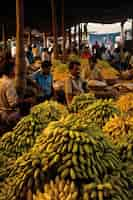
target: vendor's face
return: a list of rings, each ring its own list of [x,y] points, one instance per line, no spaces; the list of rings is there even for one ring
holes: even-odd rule
[[[44,67],[43,66],[42,71],[44,75],[48,75],[50,72],[50,67]]]
[[[76,64],[74,64],[72,71],[71,69],[71,74],[76,77],[78,77],[80,73],[80,66]]]

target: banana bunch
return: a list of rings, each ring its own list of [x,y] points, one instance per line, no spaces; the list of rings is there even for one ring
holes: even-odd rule
[[[68,111],[65,106],[64,106],[60,104],[55,101],[51,101],[53,100],[49,101],[45,101],[45,102],[35,106],[31,109],[31,115],[38,119],[41,124],[42,124],[46,121],[52,121],[59,120],[63,114],[64,117],[65,116],[68,114]]]
[[[8,178],[10,168],[12,167],[16,160],[15,157],[9,157],[2,152],[0,154],[1,161],[0,159],[0,182],[3,181],[7,176]]]
[[[34,145],[36,138],[41,132],[41,130],[47,126],[47,123],[42,125],[38,122],[38,120],[30,115],[28,115],[20,120],[13,130],[14,131],[4,134],[2,138],[1,137],[0,149],[5,152],[6,155],[18,157],[22,155],[24,152],[28,152],[30,148]]]
[[[16,195],[14,195],[15,193],[15,188],[16,182],[15,184],[15,179],[11,178],[6,178],[3,183],[2,181],[0,184],[0,200],[7,200],[8,199],[17,200]]]
[[[130,172],[128,168],[127,163],[122,163],[121,167],[120,165],[119,171],[114,172],[110,178],[111,183],[113,187],[113,190],[111,192],[112,199],[118,199],[118,197],[119,195],[119,199],[125,200],[128,199],[132,199],[133,197],[132,191],[133,187],[133,173]]]
[[[128,136],[129,133],[130,135],[130,132],[133,132],[133,117],[129,116],[118,116],[116,115],[108,121],[103,128],[103,132],[106,133],[104,134],[111,138],[114,144],[120,144],[123,139],[124,139],[124,142]]]
[[[117,116],[116,116],[108,121],[104,127],[103,126],[103,131],[106,136],[112,140],[112,141],[116,146],[116,148],[119,154],[121,160],[125,162],[126,161],[133,161],[133,135],[132,137],[133,129],[133,118],[132,116],[128,116],[124,115],[119,117]]]
[[[96,67],[97,66],[101,71],[101,73],[105,80],[106,79],[114,79],[118,77],[119,76],[119,72],[110,65],[109,62],[108,62],[104,60],[98,60]]]
[[[45,155],[39,157],[39,155],[33,155],[30,153],[25,153],[25,154],[17,159],[15,163],[11,166],[10,165],[8,177],[4,180],[2,192],[1,192],[4,198],[5,195],[6,199],[11,200],[14,198],[17,200],[26,199],[27,193],[29,189],[32,193],[34,193],[38,190],[43,191],[44,184],[46,180],[45,181],[46,173],[45,173],[47,166],[47,157],[45,157]]]
[[[118,177],[118,173],[117,175],[106,175],[103,179],[103,181],[99,180],[99,181],[94,180],[96,181],[87,184],[83,184],[82,187],[82,199],[85,200],[96,200],[94,199],[101,200],[118,200],[116,199],[123,200],[129,200],[130,195],[131,197],[131,193],[129,190],[128,186],[128,182],[125,178],[121,177]],[[125,176],[125,172],[124,170],[124,174]]]
[[[118,155],[114,152],[113,147],[105,140],[103,135],[101,131],[93,124],[90,125],[90,121],[86,122],[82,121],[80,117],[74,114],[69,114],[66,118],[62,118],[59,122],[51,122],[48,126],[44,131],[44,133],[40,135],[36,143],[32,149],[32,151],[36,153],[39,152],[40,154],[44,152],[47,154],[48,160],[48,168],[51,169],[63,179],[67,178],[71,180],[86,180],[90,179],[94,177],[101,176],[107,173],[116,169],[118,165],[119,161]]]
[[[95,199],[100,200],[108,199],[111,200],[110,191],[112,190],[112,186],[110,182],[104,183],[100,183],[92,182],[88,184],[83,184],[83,198],[81,199],[85,200],[89,200],[87,199],[91,200]]]
[[[120,96],[116,103],[116,105],[121,112],[128,112],[133,110],[133,94],[131,93],[127,93],[127,94]]]
[[[44,193],[38,192],[37,192],[35,196],[34,194],[33,200],[78,200],[79,198],[78,190],[77,187],[76,187],[74,182],[69,180],[65,180],[61,179],[57,176],[54,181],[52,179],[49,183],[45,184],[44,189]]]
[[[125,137],[123,140],[119,141],[120,142],[116,144],[118,145],[116,146],[120,157],[122,161],[126,162],[127,161],[131,161],[132,163],[133,159],[133,139],[132,132],[128,132],[128,135],[126,136]]]
[[[81,112],[81,117],[88,118],[95,122],[96,123],[102,128],[110,118],[116,114],[119,114],[119,112],[117,108],[115,108],[114,104],[112,99],[107,100],[107,99],[104,100],[100,99],[94,102],[94,103],[90,105],[85,109],[82,111]]]
[[[49,102],[46,102],[33,107],[33,109],[29,115],[21,119],[15,127],[12,132],[7,133],[1,138],[0,149],[5,152],[5,154],[10,156],[12,155],[17,157],[21,156],[24,152],[28,152],[31,147],[35,144],[36,138],[40,135],[42,130],[47,127],[47,126],[50,121],[54,121],[60,119],[63,114],[64,116],[67,112],[67,110],[61,105],[53,101]]]
[[[2,153],[3,151],[5,155],[8,155],[9,153],[9,151],[7,149],[10,148],[10,146],[12,143],[11,144],[12,137],[12,132],[8,132],[6,133],[1,137],[0,142],[0,149]],[[4,152],[5,149],[7,150],[5,151]],[[11,150],[10,153],[11,155]]]
[[[85,93],[78,96],[76,96],[74,97],[70,106],[70,111],[76,113],[77,113],[83,109],[84,109],[96,101],[96,99],[93,93]]]

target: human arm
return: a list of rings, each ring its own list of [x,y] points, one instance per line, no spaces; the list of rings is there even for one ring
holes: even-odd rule
[[[6,96],[8,104],[10,107],[10,108],[15,109],[20,107],[20,105],[24,104],[22,103],[27,103],[34,104],[35,102],[34,98],[29,97],[27,98],[20,98],[17,94],[16,89],[13,82],[11,82],[7,84],[6,87],[7,87],[6,90]]]
[[[71,104],[73,98],[72,89],[72,84],[71,79],[67,79],[66,81],[65,79],[65,95],[67,103],[67,105]]]

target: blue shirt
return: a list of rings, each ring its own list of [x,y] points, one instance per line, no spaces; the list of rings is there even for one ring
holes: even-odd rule
[[[41,87],[44,92],[44,96],[47,95],[45,96],[50,96],[52,93],[52,75],[51,74],[47,75],[44,75],[41,70],[36,71],[38,72],[33,73],[33,78],[32,76],[33,80],[35,80],[37,84]]]

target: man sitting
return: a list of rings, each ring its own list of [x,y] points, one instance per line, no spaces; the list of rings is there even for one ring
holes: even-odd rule
[[[80,63],[76,61],[71,61],[69,65],[69,68],[70,74],[68,78],[68,79],[65,80],[65,94],[67,105],[68,105],[68,107],[71,102],[74,96],[80,95],[80,94],[85,92],[84,83],[85,82],[81,79],[79,73],[80,75]]]
[[[32,99],[30,98],[25,99],[21,99],[18,97],[14,83],[14,69],[15,67],[14,62],[10,62],[9,60],[6,60],[4,65],[0,73],[0,126],[2,126],[6,127],[6,132],[9,128],[9,131],[20,119],[22,117],[20,108],[23,103],[28,103],[28,106],[32,101]]]

